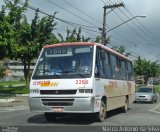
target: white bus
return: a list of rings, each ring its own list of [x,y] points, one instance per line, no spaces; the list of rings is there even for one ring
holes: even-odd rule
[[[30,83],[30,93],[29,102],[30,110],[34,112],[44,112],[46,120],[50,121],[60,115],[74,113],[92,113],[100,121],[104,121],[106,116],[106,112],[121,107],[124,112],[126,112],[130,103],[134,102],[135,85],[133,73],[132,61],[126,57],[120,54],[109,48],[97,43],[91,42],[75,42],[73,43],[66,43],[50,45],[44,46],[41,52],[35,68],[32,75]]]

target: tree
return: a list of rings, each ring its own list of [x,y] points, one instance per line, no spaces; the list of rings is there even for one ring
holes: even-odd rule
[[[101,43],[102,41],[102,37],[98,36],[97,36],[95,40],[96,43]],[[107,39],[105,41],[105,46],[109,44],[110,42],[111,36],[107,37]]]
[[[72,30],[67,29],[66,32],[67,34],[65,40],[64,37],[60,34],[58,32],[59,39],[60,37],[60,41],[61,43],[68,42],[87,42],[91,39],[89,38],[90,37],[86,38],[81,34],[81,29],[80,27],[77,32],[76,28]]]
[[[0,59],[2,59],[12,53],[11,44],[11,43],[13,44],[15,43],[15,39],[14,37],[15,35],[13,25],[12,26],[9,22],[9,17],[5,15],[6,13],[6,6],[3,5],[1,10],[0,13],[0,48],[1,50],[0,55]]]
[[[24,66],[24,75],[27,85],[27,83],[29,79],[29,74],[31,61],[36,58],[37,58],[39,52],[44,44],[48,44],[49,43],[58,41],[55,36],[52,32],[53,31],[56,24],[54,20],[55,13],[51,16],[47,16],[40,19],[38,16],[38,10],[36,11],[34,19],[33,19],[31,24],[27,22],[27,19],[24,13],[27,9],[28,4],[28,0],[26,0],[23,6],[20,2],[20,0],[16,0],[12,1],[5,0],[5,6],[3,6],[2,10],[0,13],[1,14],[0,19],[1,19],[0,24],[0,46],[4,47],[8,47],[4,50],[3,56],[7,56],[11,58],[20,59],[22,62]],[[7,9],[7,13],[6,14],[5,9]]]
[[[0,65],[0,77],[1,79],[4,75],[5,67],[2,65]]]
[[[57,40],[53,34],[52,32],[56,23],[53,24],[54,18],[54,16],[44,17],[41,19],[38,18],[38,9],[33,20],[32,19],[32,23],[30,25],[27,21],[27,19],[25,19],[20,23],[18,31],[17,40],[17,47],[13,50],[16,51],[16,57],[21,59],[22,62],[24,66],[24,75],[26,82],[26,84],[29,78],[29,74],[31,62],[34,59],[38,57],[39,52],[42,48],[42,46],[52,41],[57,41]]]
[[[139,58],[135,61],[134,66],[134,70],[136,75],[140,75],[142,76],[143,74],[144,78],[146,84],[149,77],[155,77],[159,75],[160,73],[159,71],[160,67],[160,66],[157,61],[153,62],[149,61],[151,60],[141,59],[141,57],[137,57]]]
[[[113,46],[112,49],[123,55],[127,57],[130,55],[132,54],[129,52],[125,52],[126,48],[123,46]]]

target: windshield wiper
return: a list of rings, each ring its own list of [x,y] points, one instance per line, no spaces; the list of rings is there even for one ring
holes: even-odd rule
[[[82,77],[85,77],[86,79],[86,75],[79,73],[78,75]]]
[[[60,73],[73,73],[75,71],[63,71]]]
[[[59,78],[61,78],[61,75],[55,74],[52,76]]]

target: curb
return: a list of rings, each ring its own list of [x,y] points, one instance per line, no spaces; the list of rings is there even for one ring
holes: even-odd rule
[[[15,99],[0,99],[0,103],[8,103],[15,102]]]
[[[30,95],[28,94],[0,94],[0,96],[26,96],[26,97]]]

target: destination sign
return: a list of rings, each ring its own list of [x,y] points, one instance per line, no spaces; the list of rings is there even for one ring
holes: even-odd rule
[[[67,54],[67,49],[52,49],[47,51],[47,55],[56,55],[63,54]]]

